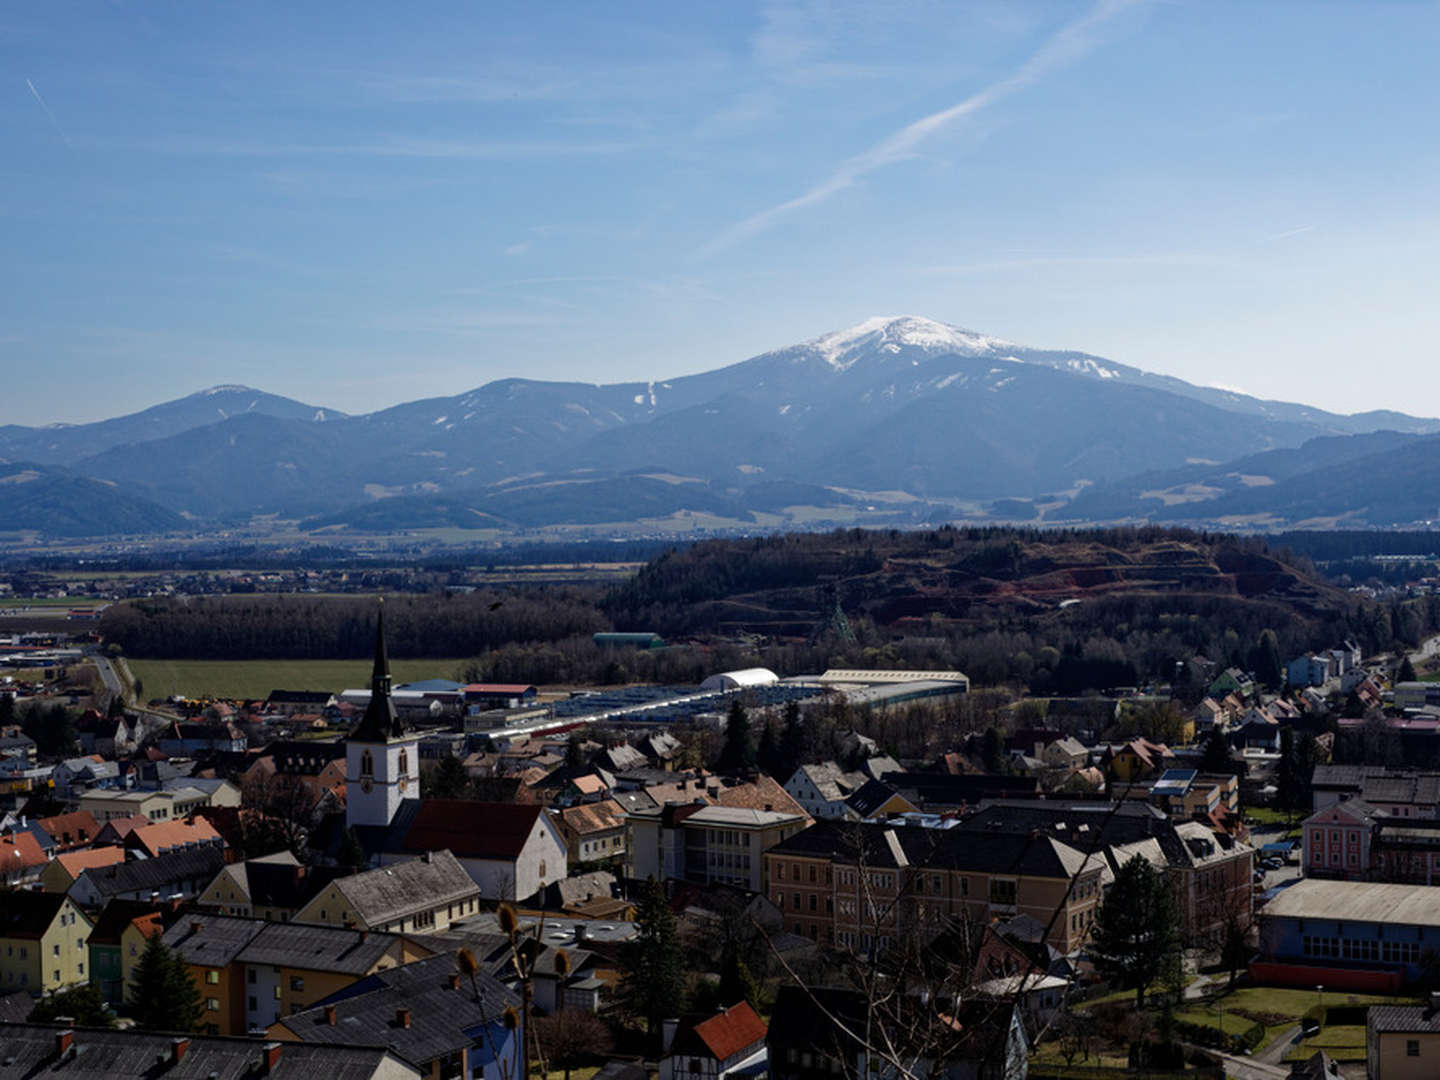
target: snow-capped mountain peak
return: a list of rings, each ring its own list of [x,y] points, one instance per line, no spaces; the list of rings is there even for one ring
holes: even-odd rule
[[[805,343],[807,347],[817,352],[833,368],[842,371],[851,366],[863,352],[880,349],[896,353],[903,347],[921,348],[928,351],[966,355],[984,355],[1001,348],[1014,348],[1013,343],[919,316],[873,316],[854,326],[827,334]]]

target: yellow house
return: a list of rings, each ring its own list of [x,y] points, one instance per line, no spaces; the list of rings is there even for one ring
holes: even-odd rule
[[[83,849],[56,855],[41,873],[40,880],[46,892],[59,893],[67,892],[82,872],[92,867],[102,867],[126,861],[126,854],[123,848],[116,846]]]
[[[450,851],[425,852],[420,858],[397,863],[335,880],[295,913],[294,921],[390,932],[435,932],[446,929],[451,922],[476,913],[481,889]]]
[[[1431,1080],[1440,1074],[1440,1007],[1440,1000],[1432,993],[1429,1005],[1372,1006],[1367,1013],[1367,1076],[1372,1080]]]
[[[87,981],[87,940],[94,924],[69,897],[61,894],[11,890],[0,897],[0,992],[26,990],[35,993],[55,990]]]
[[[203,1022],[211,1034],[238,1035],[264,1028],[343,989],[369,974],[431,955],[431,951],[395,935],[317,925],[272,922],[219,915],[193,915],[182,919],[165,933],[164,943],[182,959],[201,994],[205,1013]]]
[[[270,921],[291,921],[299,910],[316,892],[318,885],[310,871],[288,850],[276,854],[248,859],[224,866],[197,898],[197,905],[217,913],[258,918]]]

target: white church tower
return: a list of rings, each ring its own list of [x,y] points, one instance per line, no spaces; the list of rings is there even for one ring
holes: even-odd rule
[[[346,826],[389,826],[404,798],[419,798],[418,735],[409,733],[396,712],[391,695],[391,680],[383,630],[383,603],[378,615],[370,700],[360,723],[346,740]]]

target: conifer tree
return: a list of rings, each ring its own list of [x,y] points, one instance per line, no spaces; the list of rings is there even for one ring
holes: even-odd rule
[[[750,740],[750,723],[747,711],[737,696],[732,701],[728,713],[724,741],[717,765],[718,769],[741,771],[755,766],[755,751]]]
[[[1096,920],[1091,941],[1091,954],[1100,973],[1123,987],[1136,989],[1136,1008],[1143,1006],[1145,991],[1156,982],[1169,982],[1178,974],[1181,958],[1180,916],[1177,903],[1166,875],[1156,869],[1139,854],[1122,866]]]
[[[621,1001],[632,1014],[645,1020],[652,1035],[666,1017],[677,1016],[683,1011],[685,980],[676,920],[662,886],[651,877],[641,888],[635,919],[637,933],[622,954],[624,977],[621,990]]]
[[[184,961],[163,943],[160,935],[156,933],[149,941],[133,973],[129,996],[129,1002],[138,1029],[161,1031],[193,1031],[197,1029],[203,1014],[203,1005],[199,989],[191,978]]]

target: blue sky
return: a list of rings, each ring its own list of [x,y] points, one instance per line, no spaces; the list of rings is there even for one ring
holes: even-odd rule
[[[887,3],[879,4],[10,4],[0,12],[4,289],[0,294],[0,422],[78,421],[116,414],[222,382],[240,382],[351,412],[460,391],[509,376],[601,381],[672,376],[716,367],[882,314],[916,313],[1032,345],[1079,348],[1154,371],[1343,411],[1382,407],[1440,415],[1440,314],[1439,85],[1440,7],[1430,3],[1020,2]]]

